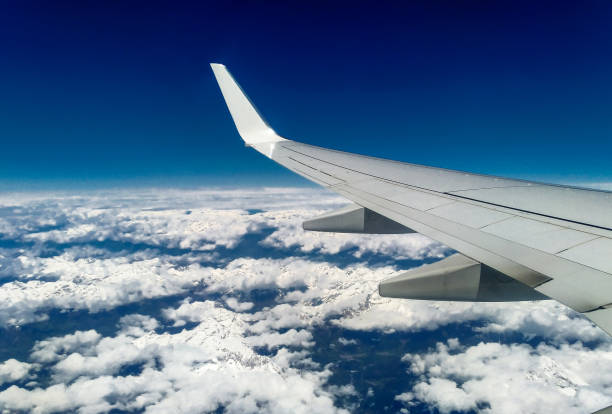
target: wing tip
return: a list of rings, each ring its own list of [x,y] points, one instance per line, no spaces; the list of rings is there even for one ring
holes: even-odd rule
[[[285,139],[277,135],[274,131],[263,119],[247,96],[232,76],[224,64],[216,63],[209,63],[212,69],[232,117],[240,135],[247,145],[257,144],[261,143],[285,141]]]

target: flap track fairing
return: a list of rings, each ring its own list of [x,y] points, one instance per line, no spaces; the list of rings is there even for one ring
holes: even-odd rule
[[[303,225],[304,230],[326,232],[351,233],[378,234],[395,234],[414,233],[414,231],[405,226],[375,212],[366,208],[354,204],[331,212],[304,222]]]
[[[488,266],[457,253],[438,262],[420,267],[383,281],[379,285],[379,292],[382,297],[430,300],[500,302],[549,299],[547,297],[528,286]]]

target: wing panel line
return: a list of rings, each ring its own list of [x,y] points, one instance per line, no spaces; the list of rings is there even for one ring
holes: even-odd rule
[[[495,203],[480,200],[468,197],[457,195],[453,193],[448,193],[444,192],[443,194],[454,196],[459,198],[474,201],[480,203],[506,208],[511,210],[518,211],[525,213],[531,214],[563,221],[567,222],[595,228],[608,231],[612,231],[612,228],[605,227],[573,220],[554,216],[522,209],[517,208]]]
[[[532,280],[503,267],[497,269],[532,287],[540,285],[552,280],[571,286],[573,291],[580,290],[580,283],[597,282],[606,286],[611,284],[610,275],[600,270],[525,246],[489,234],[487,243],[475,244],[464,237],[458,237],[456,232],[448,229],[442,230],[427,220],[425,221],[416,217],[429,214],[380,198],[388,203],[395,204],[413,212],[408,216],[388,206],[381,205],[371,200],[372,194],[365,192],[365,196],[359,196],[360,191],[351,187],[341,189],[343,194],[354,201],[356,196],[360,199],[358,203],[380,213],[388,215],[390,211],[396,215],[393,219],[443,243],[450,247],[463,252],[469,256],[469,251],[476,249],[512,262],[517,263],[509,257],[507,247],[503,250],[507,252],[503,257],[490,248],[496,245],[495,240],[503,241],[512,245],[515,250],[513,255],[521,257],[522,261],[521,268],[530,270],[547,279]],[[592,294],[582,296],[583,302],[579,303],[572,299],[573,295],[559,300],[571,307],[583,312],[595,309],[603,303],[608,303],[610,298],[606,296],[595,298]],[[550,269],[545,273],[559,274],[554,279],[537,270],[538,267]],[[462,226],[458,223],[454,223],[447,220],[435,217],[437,219],[448,221],[449,225]],[[463,234],[477,230],[471,229],[464,229]],[[457,240],[469,246],[457,246]],[[474,260],[483,261],[482,258],[472,256]],[[581,275],[580,279],[575,279],[577,275]],[[497,267],[489,262],[490,267]],[[485,244],[490,247],[481,247]],[[498,246],[501,250],[504,246]],[[604,291],[598,291],[603,295]],[[340,188],[335,189],[340,192]]]
[[[468,197],[462,196],[447,192],[442,192],[393,180],[357,170],[309,155],[298,151],[283,144],[281,148],[294,152],[311,159],[361,174],[370,176],[370,177],[406,187],[448,196],[468,200],[479,203],[490,205],[524,213],[544,217],[561,221],[612,232],[612,228],[610,228],[573,220],[535,212],[531,211],[485,201]],[[497,187],[500,188],[504,188],[519,187],[521,186],[511,186],[507,187]]]

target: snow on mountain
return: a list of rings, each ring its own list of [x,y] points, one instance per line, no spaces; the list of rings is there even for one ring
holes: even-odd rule
[[[300,221],[344,204],[341,198],[312,189],[180,190],[145,189],[66,194],[4,194],[0,196],[0,323],[5,359],[0,366],[0,409],[47,413],[74,410],[85,413],[117,411],[174,412],[357,412],[371,410],[451,411],[520,412],[535,406],[541,412],[582,412],[612,403],[612,341],[600,330],[576,313],[553,301],[526,303],[465,303],[393,300],[377,296],[378,282],[406,268],[449,255],[448,249],[419,235],[364,236],[305,233]]]

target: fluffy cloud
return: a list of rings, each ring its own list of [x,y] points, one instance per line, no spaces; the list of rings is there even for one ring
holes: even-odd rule
[[[190,210],[178,210],[174,209],[131,211],[112,209],[95,215],[87,214],[74,214],[70,216],[71,227],[27,234],[23,240],[40,242],[73,243],[109,240],[174,248],[198,250],[210,250],[219,245],[232,247],[248,232],[256,231],[266,223],[260,216],[251,217],[245,210],[218,210],[207,208],[198,208]]]
[[[189,190],[153,189],[73,194],[22,193],[0,195],[0,205],[7,209],[3,215],[0,211],[0,234],[5,238],[36,242],[77,243],[108,240],[142,243],[173,248],[187,248],[197,250],[206,250],[221,245],[231,247],[245,234],[267,224],[267,218],[260,214],[249,214],[249,211],[287,209],[306,206],[313,208],[333,208],[342,203],[341,198],[321,190],[287,188],[265,189],[245,190]]]
[[[202,270],[198,264],[181,267],[160,258],[143,259],[129,255],[105,259],[76,258],[73,250],[60,255],[47,258],[20,258],[31,270],[32,276],[23,275],[24,279],[33,279],[35,275],[43,280],[14,281],[0,285],[0,324],[17,325],[45,319],[47,310],[56,308],[68,310],[73,309],[87,309],[94,312],[145,299],[176,294],[185,291],[203,278]]]
[[[129,315],[120,322],[121,329],[114,337],[102,337],[95,331],[80,332],[39,342],[30,357],[41,362],[55,362],[51,367],[54,383],[44,389],[12,386],[0,393],[0,406],[5,409],[46,413],[71,410],[88,413],[105,412],[115,409],[124,410],[144,410],[148,413],[176,412],[195,413],[213,411],[222,406],[229,412],[259,412],[263,410],[273,413],[296,412],[336,413],[345,411],[334,406],[334,393],[350,389],[325,389],[325,383],[331,372],[311,363],[306,370],[292,367],[297,363],[304,367],[305,351],[293,352],[281,347],[275,356],[261,356],[252,347],[265,345],[275,347],[289,343],[295,346],[308,346],[309,332],[289,330],[284,334],[252,337],[246,333],[248,325],[238,314],[207,301],[200,303],[186,303],[165,313],[172,319],[187,312],[187,308],[197,309],[202,322],[192,329],[173,334],[155,332],[158,322],[141,315]],[[121,368],[136,365],[140,367],[131,374],[121,374]]]
[[[344,269],[330,264],[290,258],[281,260],[265,259],[236,259],[223,268],[211,269],[204,278],[207,285],[207,291],[229,293],[243,292],[263,288],[288,290],[277,299],[278,305],[256,313],[251,317],[257,322],[250,328],[255,331],[260,330],[302,327],[325,323],[328,319],[333,318],[332,323],[345,328],[356,330],[404,331],[433,330],[441,326],[455,323],[480,322],[475,331],[486,333],[519,332],[527,338],[538,336],[561,342],[576,340],[589,341],[609,341],[607,335],[583,317],[570,309],[554,301],[497,303],[443,302],[403,300],[383,298],[377,294],[378,282],[395,274],[398,270],[388,266],[373,269],[363,265],[354,265]]]
[[[609,401],[611,378],[593,373],[610,372],[610,339],[581,316],[556,302],[518,303],[467,303],[414,301],[379,298],[377,284],[401,270],[392,265],[370,266],[367,257],[376,256],[378,263],[441,257],[449,253],[446,248],[419,235],[363,236],[303,232],[301,221],[345,204],[342,198],[312,189],[195,190],[148,190],[83,193],[79,194],[0,194],[0,283],[0,325],[21,325],[47,318],[47,311],[110,311],[121,305],[173,295],[179,303],[162,310],[161,316],[129,315],[122,317],[114,334],[105,336],[90,327],[49,338],[39,337],[26,362],[9,359],[0,365],[0,381],[11,386],[0,393],[0,407],[6,410],[104,412],[114,409],[153,412],[204,412],[222,408],[229,412],[338,412],[338,405],[353,410],[360,399],[374,397],[376,389],[357,390],[357,384],[328,384],[338,365],[317,362],[315,355],[319,345],[316,332],[322,328],[337,329],[344,335],[329,345],[351,351],[361,344],[349,331],[363,331],[381,340],[389,332],[436,332],[440,326],[466,324],[465,333],[487,339],[494,335],[508,343],[463,346],[456,340],[403,357],[409,374],[417,379],[412,389],[398,390],[396,404],[426,404],[446,413],[455,410],[524,411],[528,403],[548,408],[541,398],[550,398],[550,408],[568,412],[599,408]],[[269,292],[264,302],[258,297],[260,291]],[[508,392],[500,392],[505,381],[509,383]],[[527,339],[532,345],[511,342]]]
[[[236,298],[230,297],[225,300],[226,305],[235,311],[241,312],[250,310],[255,305],[251,302],[239,302]]]
[[[59,360],[65,355],[73,353],[83,347],[86,348],[99,342],[102,336],[94,330],[87,331],[78,331],[73,334],[66,335],[62,337],[56,337],[41,341],[36,344],[30,357],[38,362],[45,363],[54,362]]]
[[[389,331],[418,330],[422,329],[431,330],[453,323],[479,322],[481,325],[474,328],[475,332],[494,333],[518,332],[527,339],[537,336],[546,337],[557,342],[581,340],[586,341],[609,341],[608,335],[576,312],[554,301],[497,303],[447,302],[397,300],[388,300],[375,296],[370,301],[370,306],[362,312],[347,315],[334,322],[346,328],[358,330],[384,330]]]
[[[594,411],[612,403],[612,345],[608,343],[593,350],[587,349],[581,344],[554,346],[543,344],[534,347],[524,344],[481,343],[468,347],[461,346],[456,339],[445,344],[439,342],[436,349],[424,354],[407,354],[402,358],[409,366],[409,371],[420,378],[411,391],[400,394],[395,398],[409,405],[418,401],[434,406],[443,413],[477,410],[484,413],[503,413],[529,412],[550,413],[580,413]]]
[[[0,385],[6,383],[10,383],[19,381],[29,377],[30,371],[36,368],[36,365],[31,364],[18,361],[12,358],[7,360],[0,364]]]
[[[306,233],[296,224],[303,218],[343,204],[340,198],[320,190],[302,189],[264,189],[260,190],[230,190],[166,191],[152,190],[104,192],[77,195],[19,194],[0,197],[6,209],[0,217],[0,238],[12,241],[17,248],[0,250],[0,278],[5,277],[8,282],[0,286],[0,325],[19,325],[45,319],[49,309],[86,309],[94,312],[145,299],[182,293],[203,280],[212,280],[208,273],[221,273],[229,279],[243,279],[243,288],[272,286],[284,288],[301,285],[306,272],[319,271],[308,264],[283,274],[291,279],[281,280],[273,274],[274,266],[265,267],[267,260],[251,265],[248,259],[232,261],[227,267],[219,266],[212,270],[199,264],[220,258],[220,266],[227,258],[214,252],[216,247],[233,248],[246,234],[257,233],[264,228],[277,228],[262,244],[286,248],[298,247],[304,252],[319,250],[324,253],[336,253],[358,247],[354,254],[359,257],[365,250],[392,258],[418,258],[442,255],[443,247],[420,236],[359,236]],[[225,288],[222,282],[210,287],[210,291]],[[167,254],[154,248],[182,250]],[[250,267],[250,273],[246,278],[240,267]],[[104,248],[109,243],[121,243],[112,249]]]
[[[316,250],[332,254],[354,248],[357,258],[366,253],[383,253],[399,259],[407,258],[440,257],[447,251],[444,247],[418,235],[365,236],[304,232],[301,227],[301,221],[346,204],[341,197],[322,190],[281,188],[254,190],[209,190],[187,191],[165,190],[140,190],[132,192],[92,193],[88,195],[57,195],[48,197],[19,194],[0,197],[0,201],[13,206],[12,214],[0,218],[0,235],[14,239],[33,242],[76,243],[114,241],[193,250],[210,250],[218,246],[233,247],[245,234],[265,228],[277,228],[262,244],[269,246],[291,248],[296,247],[305,252]]]

